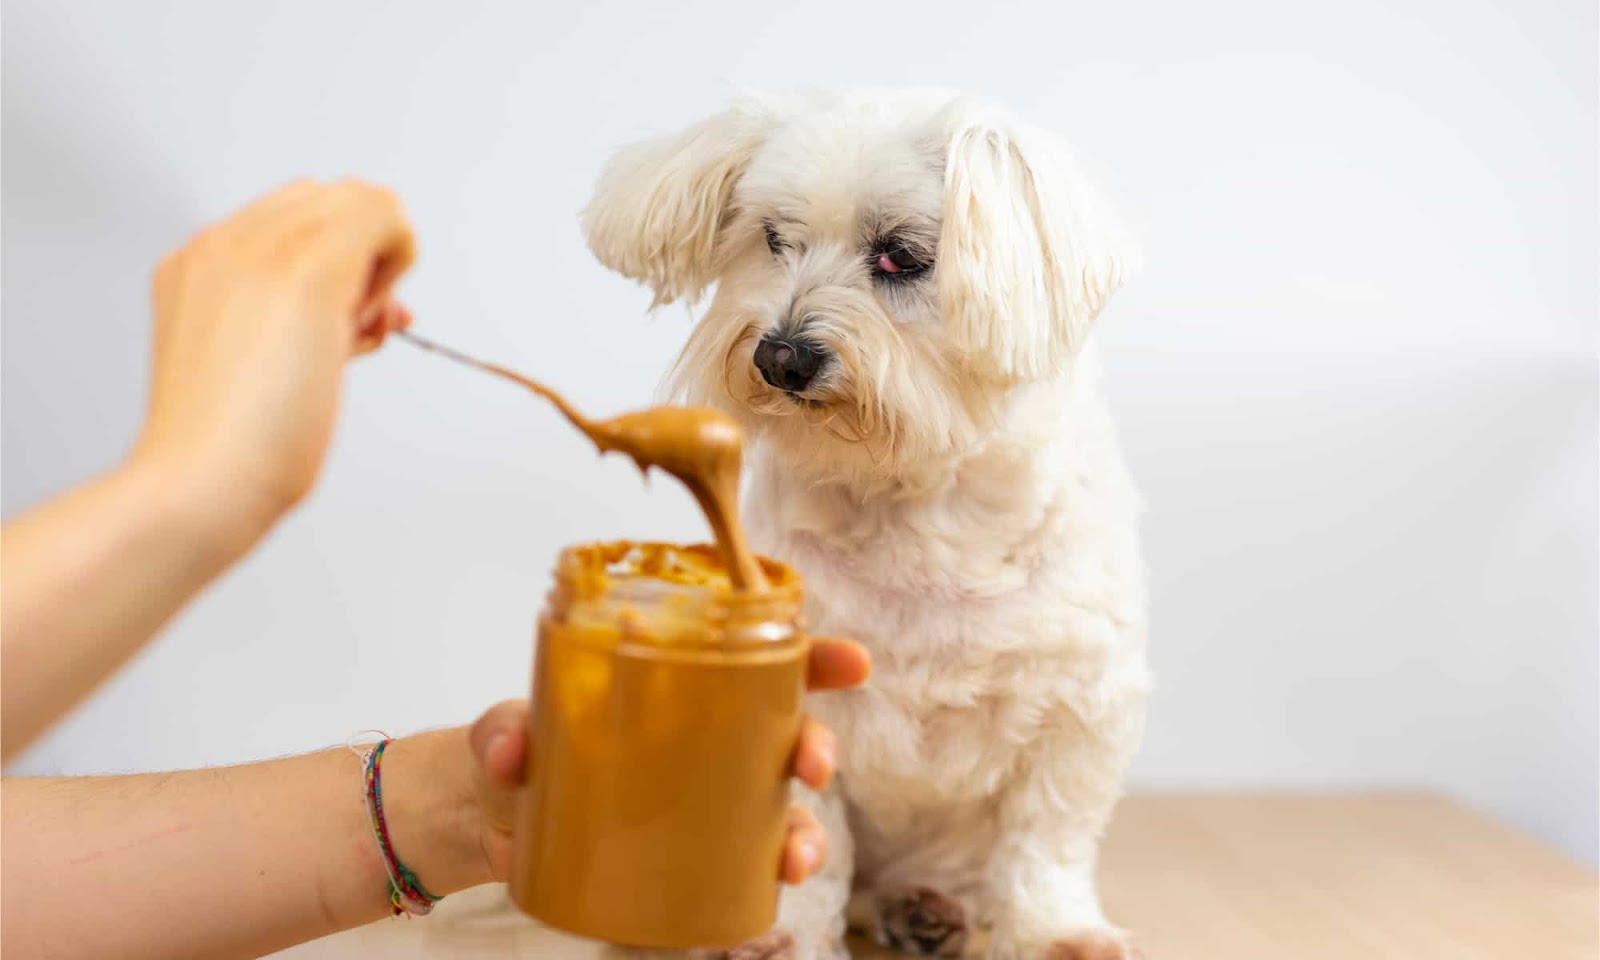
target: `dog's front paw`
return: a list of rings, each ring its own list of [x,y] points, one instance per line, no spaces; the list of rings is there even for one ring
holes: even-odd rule
[[[791,934],[783,930],[773,930],[768,933],[726,950],[708,951],[704,954],[707,960],[795,960],[795,941]]]
[[[881,944],[912,955],[952,958],[962,954],[968,938],[968,927],[965,911],[960,902],[954,898],[928,888],[919,888],[880,897],[877,901],[877,939]]]
[[[1044,950],[1041,960],[1142,960],[1142,955],[1126,932],[1111,927],[1099,927],[1080,930],[1051,942]]]

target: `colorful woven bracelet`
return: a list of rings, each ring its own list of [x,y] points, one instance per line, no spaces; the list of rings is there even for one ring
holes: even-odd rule
[[[365,756],[364,784],[367,807],[389,882],[389,898],[393,915],[423,916],[428,914],[441,898],[428,893],[422,886],[414,873],[401,862],[394,851],[383,811],[381,784],[381,759],[390,739],[382,739]]]

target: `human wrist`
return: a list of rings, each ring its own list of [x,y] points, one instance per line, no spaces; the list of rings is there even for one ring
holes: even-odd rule
[[[115,471],[116,478],[130,490],[142,513],[152,514],[175,533],[223,563],[232,562],[256,544],[293,504],[265,494],[205,458],[141,445]]]
[[[439,897],[493,881],[482,843],[481,814],[472,783],[472,756],[464,727],[415,735],[389,742],[383,757],[381,784],[384,814],[395,855],[412,872],[428,892]]]

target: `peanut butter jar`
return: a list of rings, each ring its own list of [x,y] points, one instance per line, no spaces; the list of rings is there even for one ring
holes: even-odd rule
[[[761,560],[770,589],[759,593],[733,591],[713,548],[613,542],[572,547],[562,554],[539,626],[533,684],[528,779],[517,810],[510,894],[524,912],[551,926],[578,935],[631,946],[677,949],[732,946],[768,931],[775,919],[786,819],[788,768],[798,735],[809,642],[798,625],[803,586],[797,574],[782,564]]]

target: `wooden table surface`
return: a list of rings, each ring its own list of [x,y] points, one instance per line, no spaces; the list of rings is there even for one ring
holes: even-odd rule
[[[1111,918],[1136,932],[1149,960],[1348,960],[1371,957],[1404,960],[1595,960],[1600,954],[1600,887],[1595,874],[1499,823],[1438,797],[1416,794],[1313,795],[1171,795],[1130,797],[1121,807],[1102,851],[1101,890]],[[277,960],[536,958],[540,960],[600,960],[598,947],[541,929],[505,908],[502,893],[487,887],[448,901],[435,916],[419,921],[388,921],[286,951]],[[858,943],[857,960],[883,960],[896,955]]]

